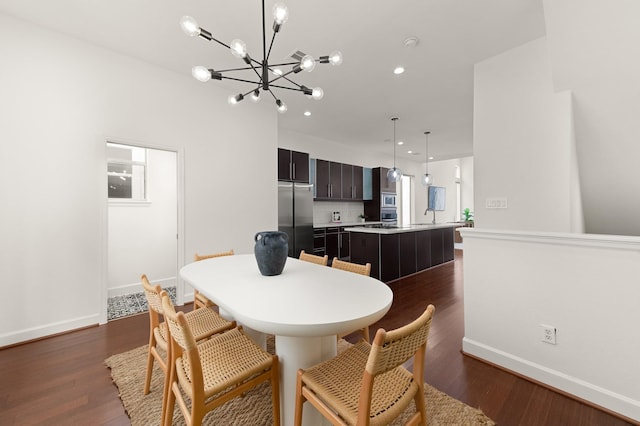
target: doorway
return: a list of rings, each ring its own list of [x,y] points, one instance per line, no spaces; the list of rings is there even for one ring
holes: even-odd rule
[[[403,175],[400,184],[400,199],[398,217],[399,218],[398,225],[403,226],[409,225],[414,222],[414,217],[415,217],[413,205],[414,205],[414,181],[413,176],[407,175]]]
[[[152,283],[160,285],[170,293],[175,303],[182,286],[178,281],[178,267],[181,254],[179,241],[180,237],[181,209],[179,203],[179,151],[110,140],[107,144],[107,223],[106,296],[105,320],[110,320],[146,311],[147,307],[146,299],[141,290],[140,276],[145,273]]]

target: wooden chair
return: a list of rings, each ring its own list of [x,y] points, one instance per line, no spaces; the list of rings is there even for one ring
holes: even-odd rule
[[[418,319],[400,328],[388,332],[383,329],[377,331],[372,345],[362,341],[342,352],[334,358],[305,370],[299,370],[297,376],[296,391],[295,426],[301,425],[303,404],[307,400],[325,417],[334,425],[356,425],[361,426],[389,424],[405,410],[413,399],[416,406],[416,412],[407,424],[417,424],[426,425],[426,410],[424,398],[424,362],[429,331],[435,308],[430,304]],[[408,371],[401,365],[413,357],[413,373]]]
[[[203,307],[212,308],[210,307],[217,306],[212,301],[195,289],[194,290],[194,297],[193,308],[194,310]],[[204,255],[198,255],[197,252],[194,256],[194,261],[200,261],[206,259],[224,256],[234,255],[234,250],[232,249],[226,252]]]
[[[315,255],[306,253],[303,249],[300,253],[299,258],[301,260],[313,263],[324,266],[328,266],[328,255],[320,256]]]
[[[193,332],[183,312],[176,312],[169,298],[165,295],[162,300],[165,320],[168,324],[171,339],[170,350],[172,359],[175,359],[175,368],[170,368],[169,390],[163,425],[171,425],[173,411],[176,401],[187,424],[191,426],[200,426],[205,414],[228,401],[243,394],[260,383],[270,380],[272,389],[273,425],[280,425],[279,374],[278,356],[269,354],[258,346],[238,328],[217,335],[198,345]],[[190,401],[190,409],[183,396],[183,391]]]
[[[371,268],[371,264],[367,263],[364,265],[349,262],[340,260],[335,256],[332,262],[332,267],[338,269],[356,273],[363,275],[370,276]],[[370,339],[369,327],[368,326],[358,331],[362,333],[364,339],[369,343]],[[339,339],[353,332],[349,332],[338,336]]]
[[[150,385],[152,376],[154,359],[156,361],[165,375],[165,386],[163,392],[163,407],[165,406],[168,386],[167,386],[169,374],[168,369],[172,364],[170,357],[168,344],[169,340],[166,322],[162,321],[163,313],[161,295],[167,293],[158,285],[153,286],[149,281],[146,275],[142,275],[141,280],[144,292],[149,306],[150,326],[150,331],[144,392],[146,396],[150,391]],[[209,308],[188,313],[185,317],[191,328],[197,341],[208,338],[213,335],[234,328],[236,323],[225,320]],[[159,350],[160,349],[167,355],[163,357]]]

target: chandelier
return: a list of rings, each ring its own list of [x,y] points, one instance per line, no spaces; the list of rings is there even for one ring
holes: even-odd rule
[[[227,101],[232,105],[236,104],[248,96],[254,102],[258,102],[262,92],[269,92],[274,99],[278,112],[283,113],[287,111],[287,105],[274,93],[273,88],[292,90],[301,92],[313,99],[320,100],[325,94],[320,87],[310,88],[295,82],[289,76],[303,71],[310,72],[315,68],[316,63],[338,65],[342,64],[342,54],[337,50],[326,56],[321,56],[317,59],[300,51],[294,52],[291,56],[295,61],[270,65],[269,58],[276,35],[288,18],[288,8],[282,3],[276,3],[273,7],[273,34],[267,51],[265,7],[265,2],[262,0],[262,17],[263,59],[259,61],[252,58],[247,51],[247,45],[240,39],[233,39],[229,45],[214,38],[210,32],[199,26],[195,19],[189,16],[183,16],[180,21],[181,27],[186,34],[192,37],[198,36],[208,41],[213,41],[229,49],[234,56],[244,61],[245,67],[220,70],[199,66],[192,67],[192,76],[203,83],[212,79],[217,80],[224,79],[238,81],[250,84],[252,88],[245,93],[230,96]],[[229,76],[227,73],[252,70],[255,74],[257,79],[251,80]],[[276,67],[293,66],[288,72],[283,72]]]

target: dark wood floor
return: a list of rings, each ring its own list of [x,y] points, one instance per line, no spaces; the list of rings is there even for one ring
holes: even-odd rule
[[[456,251],[456,261],[391,284],[394,291],[394,302],[388,314],[372,328],[372,335],[378,327],[391,329],[407,323],[419,315],[429,302],[437,306],[429,340],[424,381],[452,396],[483,411],[500,425],[602,425],[613,426],[630,424],[615,417],[461,354],[463,325],[462,251]],[[103,360],[110,356],[148,343],[148,315],[142,314],[95,327],[10,348],[0,351],[0,424],[87,425],[128,425],[129,421]]]

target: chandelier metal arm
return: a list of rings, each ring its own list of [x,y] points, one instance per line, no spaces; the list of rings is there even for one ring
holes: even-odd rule
[[[297,65],[300,63],[298,62],[287,62],[287,63],[269,64],[269,70],[273,71],[272,67],[285,66],[293,65]]]
[[[267,63],[270,56],[271,51],[276,35],[275,31],[272,36],[271,42],[270,43],[268,52],[265,57],[265,61],[266,59]]]
[[[284,86],[270,84],[270,87],[274,87],[284,89],[290,90],[303,92],[304,94],[304,89],[301,87],[296,88],[292,87],[288,87]]]
[[[247,67],[239,68],[221,70],[217,70],[217,72],[222,73],[226,72],[239,71],[244,71],[252,69],[252,67],[250,66]]]
[[[254,81],[243,79],[236,78],[232,77],[222,76],[222,79],[230,80],[248,83],[252,84],[261,85],[261,81]]]

